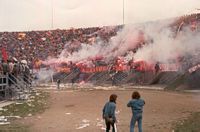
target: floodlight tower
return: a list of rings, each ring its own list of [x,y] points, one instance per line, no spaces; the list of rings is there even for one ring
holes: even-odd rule
[[[124,10],[125,0],[123,0],[123,26],[124,24]]]
[[[51,27],[53,30],[54,26],[54,4],[53,6],[54,2],[55,1],[51,0]]]

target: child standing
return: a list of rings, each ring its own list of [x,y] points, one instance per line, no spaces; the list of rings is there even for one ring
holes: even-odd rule
[[[112,132],[116,132],[115,128],[116,118],[115,113],[116,107],[116,103],[117,95],[115,94],[114,94],[110,95],[109,103],[108,101],[104,106],[103,111],[103,119],[105,119],[106,127],[106,132],[109,132],[110,128],[111,125],[112,127]]]
[[[132,111],[132,115],[133,113],[132,118],[130,124],[130,132],[134,132],[134,129],[136,121],[137,121],[138,125],[138,128],[139,132],[142,132],[142,120],[143,106],[145,105],[145,101],[144,100],[140,98],[140,96],[139,92],[135,91],[136,92],[133,92],[132,96],[132,100],[129,101],[127,105],[129,107],[131,107]]]

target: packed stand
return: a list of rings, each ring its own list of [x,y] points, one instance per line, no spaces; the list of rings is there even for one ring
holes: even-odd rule
[[[84,28],[76,29],[62,30],[56,29],[58,30],[41,31],[19,32],[0,32],[0,47],[2,47],[6,49],[9,55],[10,56],[15,57],[19,60],[27,60],[29,64],[30,63],[34,62],[36,60],[44,60],[48,58],[46,57],[56,57],[60,54],[64,47],[66,43],[70,43],[71,48],[71,52],[73,52],[74,48],[73,48],[77,43],[78,47],[80,43],[90,44],[94,43],[95,39],[95,38],[99,37],[103,40],[108,41],[110,37],[116,35],[118,28],[114,27],[113,28],[109,27],[104,27],[102,28],[96,27],[94,28],[90,28],[82,29]]]

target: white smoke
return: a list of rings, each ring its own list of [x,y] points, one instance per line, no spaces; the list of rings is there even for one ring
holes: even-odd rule
[[[70,53],[69,52],[67,48],[69,48],[69,46],[65,46],[65,47],[57,59],[55,58],[48,59],[45,63],[61,62],[68,62],[70,61],[75,62],[79,62],[81,61],[85,63],[89,63],[86,61],[98,57],[102,57],[106,60],[109,61],[116,57],[124,55],[127,51],[135,48],[138,44],[139,35],[141,28],[140,26],[126,26],[126,27],[119,31],[116,36],[112,37],[109,42],[106,42],[100,39],[97,39],[96,37],[96,42],[93,44],[92,45],[88,44],[80,44],[80,46],[76,52]],[[68,45],[69,45],[69,43],[65,44]]]
[[[139,33],[141,28],[140,26],[132,26],[128,25],[126,26],[122,29],[123,30],[118,32],[117,36],[115,36],[111,38],[109,46],[108,46],[106,50],[105,48],[105,52],[104,57],[105,55],[108,59],[117,57],[118,56],[124,55],[128,50],[133,49],[137,46],[139,37]]]
[[[149,43],[145,45],[143,45],[143,47],[138,50],[134,56],[134,59],[137,60],[143,60],[149,62],[153,62],[160,61],[165,62],[172,57],[177,55],[172,55],[177,52],[173,52],[175,46],[173,40],[174,40],[173,36],[173,32],[171,32],[169,28],[163,28],[167,25],[163,25],[163,27],[160,26],[160,24],[156,24],[153,23],[145,25],[143,32],[144,30],[145,35],[152,39],[152,42]]]
[[[96,56],[101,54],[101,52],[100,54],[101,50],[103,47],[102,43],[97,43],[93,45],[85,44],[81,44],[80,50],[73,53],[67,57],[67,61],[77,62],[80,61],[85,60],[89,58],[93,58],[96,57]]]
[[[156,61],[167,63],[171,60],[175,60],[178,58],[176,57],[187,56],[194,56],[194,55],[199,53],[200,47],[199,41],[200,39],[199,37],[200,33],[198,33],[194,32],[189,29],[191,27],[187,27],[182,30],[176,38],[174,35],[174,31],[171,30],[169,26],[169,28],[164,28],[160,31],[158,31],[156,26],[154,25],[149,25],[145,28],[144,33],[154,40],[153,41],[153,42],[144,46],[143,48],[139,49],[137,53],[133,57],[137,60],[142,60],[150,62],[158,62]]]
[[[71,61],[76,63],[79,62],[83,63],[87,65],[91,65],[91,59],[100,56],[109,62],[111,60],[119,56],[123,56],[128,53],[125,58],[126,62],[131,59],[138,60],[143,60],[149,62],[154,63],[158,62],[169,63],[173,60],[174,62],[178,57],[187,56],[193,56],[199,52],[198,49],[200,49],[200,36],[199,38],[200,33],[197,33],[190,30],[190,27],[184,27],[177,37],[175,31],[171,29],[170,24],[175,21],[172,19],[170,20],[152,22],[141,24],[130,25],[126,25],[123,29],[118,31],[116,36],[112,37],[107,43],[100,39],[96,39],[96,41],[93,45],[87,44],[81,44],[79,49],[71,54],[65,48],[59,57],[59,58],[50,59],[48,62],[59,62],[63,61],[67,62]],[[141,35],[141,30],[147,44],[140,44],[139,38]],[[135,54],[129,51],[134,50],[132,49],[138,49]],[[197,61],[196,59],[191,61]],[[138,47],[138,45],[140,46],[139,50]]]
[[[46,69],[47,68],[43,68],[38,71],[40,72],[37,72],[38,83],[39,82],[46,82],[44,83],[51,81],[53,81],[53,76],[55,72],[51,69],[50,68]]]

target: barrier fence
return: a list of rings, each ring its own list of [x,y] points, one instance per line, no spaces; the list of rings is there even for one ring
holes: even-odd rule
[[[19,76],[21,75],[16,76],[7,73],[7,74],[3,75],[5,74],[0,74],[0,100],[4,100],[9,98],[18,97],[18,99],[21,99],[22,96],[20,95],[25,95],[25,94],[30,92],[31,91],[31,87],[32,79],[31,80],[30,76]]]
[[[1,100],[5,98],[6,98],[8,89],[8,79],[7,75],[0,74],[0,90],[1,96]]]

